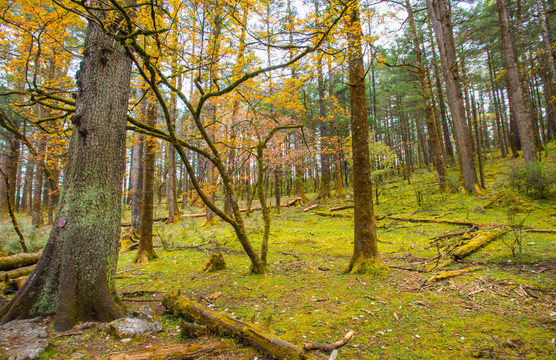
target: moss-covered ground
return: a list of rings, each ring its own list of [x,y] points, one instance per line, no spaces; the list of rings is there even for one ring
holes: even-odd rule
[[[511,165],[522,163],[522,159],[498,159],[498,153],[491,153],[487,163],[485,196],[471,196],[463,193],[457,184],[457,173],[451,169],[452,192],[440,193],[435,185],[435,175],[425,169],[417,170],[410,183],[394,176],[385,186],[374,209],[379,216],[464,220],[484,224],[507,225],[508,232],[466,258],[453,263],[441,270],[453,270],[481,264],[482,269],[423,286],[434,273],[426,271],[445,244],[459,241],[459,237],[442,239],[430,244],[436,236],[467,228],[451,224],[410,222],[384,218],[378,221],[379,247],[383,261],[389,268],[374,273],[344,275],[342,271],[348,263],[352,249],[352,217],[321,217],[316,211],[349,204],[349,196],[321,203],[319,209],[303,212],[304,206],[282,208],[279,214],[273,211],[268,272],[264,275],[250,275],[249,260],[243,252],[230,227],[222,221],[210,226],[203,226],[204,219],[186,218],[174,224],[156,223],[154,234],[159,258],[145,265],[132,264],[134,250],[120,254],[116,288],[124,302],[133,308],[146,303],[157,308],[164,293],[177,287],[186,296],[216,310],[246,321],[262,324],[270,318],[270,329],[276,336],[300,346],[309,341],[326,343],[341,339],[351,329],[357,334],[340,352],[339,359],[460,359],[473,358],[496,359],[556,359],[556,276],[556,234],[511,230],[511,226],[521,224],[528,228],[556,229],[556,199],[533,200],[506,189]],[[93,358],[129,348],[136,348],[155,342],[184,342],[177,335],[178,320],[167,314],[160,316],[166,333],[125,344],[93,332],[82,334],[77,338],[61,337],[51,353],[52,358],[69,358],[78,351]],[[245,218],[250,239],[259,250],[263,228],[260,210]],[[222,359],[262,359],[258,352],[245,346],[214,358]],[[204,272],[210,253],[221,250],[227,265],[227,269],[209,273]],[[490,200],[503,189],[512,194],[486,207]],[[553,169],[556,164],[556,149],[551,149],[545,162]],[[513,255],[511,248],[516,238],[521,241],[522,250]],[[202,212],[200,208],[185,208],[182,213]],[[160,216],[166,212],[162,203],[157,211]],[[87,342],[97,345],[88,351]],[[351,214],[348,208],[337,213]],[[4,243],[8,251],[13,245]],[[8,224],[0,231],[7,232]]]

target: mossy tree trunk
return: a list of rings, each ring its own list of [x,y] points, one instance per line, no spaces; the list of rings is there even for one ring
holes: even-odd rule
[[[349,12],[348,25],[348,56],[351,117],[353,165],[354,211],[354,250],[350,263],[344,272],[363,272],[380,266],[379,254],[377,245],[376,224],[372,200],[372,191],[368,142],[367,109],[365,87],[365,73],[363,63],[361,47],[361,30],[358,1]]]
[[[87,29],[83,57],[77,76],[78,91],[75,114],[72,118],[73,128],[68,152],[63,186],[54,224],[42,256],[34,271],[10,303],[0,310],[0,322],[38,316],[55,315],[55,330],[67,330],[82,321],[109,321],[122,316],[115,296],[114,283],[120,230],[122,185],[125,163],[125,145],[126,117],[129,95],[131,71],[131,60],[122,46],[106,35],[96,23],[90,22]]]

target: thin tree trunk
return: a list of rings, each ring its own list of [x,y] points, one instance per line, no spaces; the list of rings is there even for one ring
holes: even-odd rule
[[[142,195],[143,194],[141,215],[140,238],[138,250],[133,262],[138,263],[147,263],[152,259],[157,257],[153,247],[153,239],[152,235],[153,221],[154,179],[157,142],[156,138],[147,136],[145,140],[143,183]],[[156,106],[149,103],[147,113],[147,126],[156,127]]]
[[[359,4],[357,0],[350,10],[348,17],[348,55],[352,140],[353,159],[354,201],[354,249],[352,257],[344,272],[349,273],[364,272],[381,266],[379,256],[377,244],[376,225],[372,199],[372,192],[368,143],[367,108],[365,88],[365,76],[361,46],[361,26],[359,18]]]
[[[420,49],[419,40],[417,34],[417,30],[410,2],[406,0],[406,7],[408,14],[408,19],[412,36],[413,48],[417,61],[419,82],[425,107],[425,120],[428,133],[431,150],[431,156],[436,169],[439,187],[443,192],[446,188],[446,168],[442,154],[441,144],[437,127],[435,110],[432,101],[432,91],[426,75],[427,73]]]

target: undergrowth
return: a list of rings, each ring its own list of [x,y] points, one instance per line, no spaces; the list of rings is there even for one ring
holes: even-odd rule
[[[342,271],[349,261],[353,246],[353,219],[348,217],[322,217],[314,211],[303,212],[303,207],[281,208],[280,214],[273,213],[270,241],[269,270],[266,275],[249,275],[249,262],[230,227],[222,222],[203,227],[203,219],[185,218],[174,224],[155,223],[154,240],[160,258],[145,265],[132,264],[134,251],[120,254],[117,289],[124,302],[132,306],[137,302],[128,302],[131,293],[147,292],[134,300],[141,299],[150,304],[152,296],[177,288],[185,295],[215,310],[246,321],[262,324],[270,318],[270,329],[276,336],[300,346],[309,341],[327,343],[341,339],[350,329],[356,331],[356,337],[340,351],[340,359],[451,359],[472,358],[505,359],[545,359],[553,357],[556,337],[554,316],[556,244],[554,234],[529,232],[519,233],[521,250],[514,253],[507,245],[512,243],[515,234],[510,231],[473,254],[448,266],[446,271],[473,265],[484,266],[481,270],[423,286],[424,281],[432,275],[424,269],[438,253],[438,248],[430,244],[434,237],[451,232],[464,230],[465,227],[442,223],[417,223],[383,218],[378,223],[379,248],[383,262],[390,268],[377,274],[343,275]],[[470,196],[454,185],[450,191],[440,193],[435,183],[435,174],[419,168],[413,176],[411,184],[395,179],[384,182],[379,204],[374,207],[377,215],[419,218],[464,220],[478,223],[511,227],[518,221],[523,228],[555,229],[556,225],[556,208],[553,199],[534,200],[511,191],[503,180],[510,175],[510,165],[520,163],[515,159],[500,159],[492,152],[486,164],[487,189],[484,197]],[[263,229],[260,212],[253,212],[246,220],[248,234],[256,249],[260,249]],[[227,265],[224,270],[208,273],[204,272],[210,253],[221,250]],[[161,318],[167,335],[177,342],[177,319],[168,314]],[[11,251],[17,251],[7,222],[0,230],[5,236],[2,245]],[[348,203],[343,197],[319,205],[322,210]],[[545,166],[554,168],[556,157],[552,148]],[[262,355],[238,349],[246,354],[233,358],[252,359]],[[57,353],[60,358],[71,358],[72,350]],[[509,203],[518,220],[507,217]],[[203,209],[186,207],[182,212],[197,213]],[[457,178],[456,169],[450,169],[450,179]],[[207,300],[215,292],[223,295],[213,300]],[[24,232],[27,236],[32,230],[25,224]],[[157,210],[161,216],[165,211],[162,205]],[[115,343],[117,349],[126,348],[123,344]],[[102,354],[107,355],[114,348],[107,348]],[[83,351],[81,343],[73,348]],[[353,214],[348,208],[342,213]],[[127,210],[123,218],[130,218]],[[308,194],[314,200],[317,194]]]

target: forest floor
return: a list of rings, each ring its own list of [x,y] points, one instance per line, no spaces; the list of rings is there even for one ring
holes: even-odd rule
[[[374,211],[381,217],[378,223],[379,250],[387,269],[367,274],[343,274],[352,252],[353,227],[350,209],[334,212],[345,216],[332,217],[317,215],[331,207],[350,204],[349,195],[320,204],[319,209],[303,212],[304,206],[283,208],[272,217],[268,274],[250,275],[248,260],[229,226],[222,222],[204,227],[204,219],[186,218],[174,224],[155,223],[157,259],[145,265],[132,264],[134,250],[120,254],[116,285],[120,297],[132,310],[148,304],[156,313],[165,331],[123,343],[96,329],[54,338],[53,345],[42,358],[107,358],[110,353],[177,343],[212,343],[222,340],[215,335],[192,340],[179,338],[179,319],[166,312],[160,301],[169,290],[180,289],[182,294],[215,310],[245,321],[268,325],[275,336],[300,346],[309,341],[327,343],[339,340],[352,329],[356,336],[340,350],[338,359],[463,359],[472,358],[495,359],[555,359],[556,348],[556,234],[518,231],[520,223],[526,228],[556,229],[556,199],[533,200],[506,189],[511,166],[522,163],[522,159],[500,159],[492,152],[486,167],[486,190],[484,196],[468,196],[455,185],[452,192],[440,193],[435,184],[435,175],[423,169],[417,171],[410,185],[401,179],[386,184]],[[439,270],[427,271],[442,260],[435,259],[447,246],[461,241],[461,236],[434,241],[436,236],[468,229],[472,226],[418,222],[389,219],[386,215],[399,217],[444,220],[458,220],[487,224],[486,228],[504,225],[508,231],[478,251]],[[206,359],[268,359],[255,349],[237,342],[227,351],[202,357]],[[263,228],[260,210],[245,218],[250,240],[260,249]],[[210,252],[221,251],[227,264],[227,269],[211,273],[203,272]],[[442,271],[467,268],[471,266],[482,266],[478,270],[443,280],[426,282],[431,276]],[[4,219],[0,233],[5,249],[15,251],[17,241],[10,232],[9,219]],[[34,246],[39,246],[48,232],[46,226],[38,232],[27,225],[23,227]],[[556,169],[556,149],[553,145],[546,161],[549,168]],[[522,251],[512,255],[511,249],[516,239],[522,243]],[[511,195],[486,205],[506,190]],[[185,208],[184,213],[203,212],[198,208]],[[158,215],[165,215],[163,203],[157,208]],[[457,176],[452,174],[451,182],[456,184]],[[127,210],[123,219],[130,218]]]

